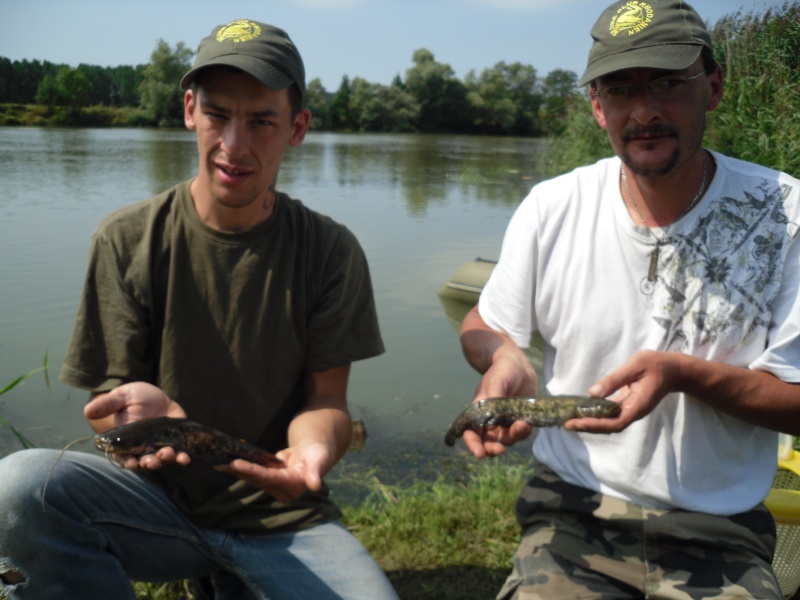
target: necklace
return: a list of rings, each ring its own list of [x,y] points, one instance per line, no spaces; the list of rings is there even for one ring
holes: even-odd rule
[[[651,227],[647,229],[656,240],[655,246],[650,256],[650,262],[647,279],[651,282],[656,281],[657,266],[661,246],[666,244],[669,240],[668,233],[671,226],[682,218],[690,211],[691,211],[702,197],[705,191],[707,183],[707,165],[705,152],[703,150],[702,159],[702,180],[699,188],[687,206],[674,221],[663,230],[663,237],[657,237]],[[642,224],[645,225],[645,220],[631,191],[629,185],[624,167],[621,167],[621,175],[624,187],[629,198]]]

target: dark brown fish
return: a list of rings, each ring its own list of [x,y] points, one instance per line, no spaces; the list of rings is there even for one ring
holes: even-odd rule
[[[451,447],[466,429],[478,431],[491,426],[507,427],[517,420],[522,420],[535,427],[561,426],[566,421],[573,418],[588,417],[614,417],[620,413],[619,403],[600,398],[580,396],[555,396],[525,397],[512,397],[486,398],[469,406],[456,418],[445,436],[445,443]]]
[[[154,453],[161,447],[172,447],[177,452],[186,452],[194,461],[214,465],[227,464],[238,458],[268,467],[284,467],[283,461],[271,453],[248,442],[226,433],[190,420],[165,417],[138,420],[95,436],[95,445],[101,451],[112,454],[127,454],[137,456]]]

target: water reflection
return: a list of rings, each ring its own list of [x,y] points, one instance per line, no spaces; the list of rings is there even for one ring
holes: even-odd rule
[[[543,147],[542,140],[526,139],[482,138],[436,135],[407,135],[361,134],[355,135],[319,133],[310,135],[301,147],[287,154],[287,163],[281,175],[280,183],[284,186],[301,178],[316,183],[327,176],[341,187],[400,187],[409,215],[426,216],[430,205],[442,205],[453,192],[476,197],[481,202],[516,206],[538,178],[537,167]]]
[[[196,174],[198,161],[197,154],[197,148],[194,133],[180,130],[172,132],[161,132],[144,140],[141,145],[141,155],[147,168],[147,176],[150,182],[151,194],[156,194],[171,187],[176,183],[190,178]]]

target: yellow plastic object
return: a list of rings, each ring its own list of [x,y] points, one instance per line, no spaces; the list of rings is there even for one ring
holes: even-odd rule
[[[777,543],[773,566],[779,581],[785,599],[791,599],[800,587],[800,452],[792,450],[789,457],[778,461],[778,469],[773,482],[773,486],[765,501],[776,522],[777,528]]]

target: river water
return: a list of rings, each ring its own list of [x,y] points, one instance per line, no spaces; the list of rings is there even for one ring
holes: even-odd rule
[[[508,218],[537,179],[537,166],[543,146],[542,140],[480,137],[311,133],[302,146],[288,150],[277,186],[309,206],[346,224],[361,241],[370,262],[386,354],[354,365],[349,390],[351,413],[366,422],[369,438],[362,452],[350,460],[362,465],[404,465],[412,469],[414,461],[463,454],[463,445],[454,450],[443,445],[442,437],[453,418],[470,401],[478,376],[464,362],[454,327],[462,308],[442,302],[436,292],[461,264],[478,256],[496,260]],[[88,393],[61,384],[57,378],[72,325],[83,280],[90,235],[102,217],[114,209],[159,192],[195,173],[197,158],[193,133],[175,130],[10,128],[0,128],[0,389],[20,375],[49,362],[48,378],[39,373],[0,397],[0,414],[38,446],[58,447],[89,432],[81,412]],[[0,456],[21,447],[7,429],[0,426]]]

